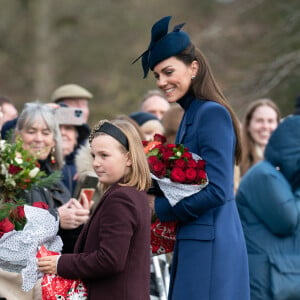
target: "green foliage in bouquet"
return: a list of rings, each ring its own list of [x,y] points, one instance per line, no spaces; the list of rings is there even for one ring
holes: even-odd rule
[[[19,198],[21,192],[25,190],[29,190],[35,187],[49,187],[61,178],[61,174],[58,170],[49,175],[40,169],[40,165],[36,157],[33,156],[29,151],[24,149],[22,140],[18,139],[13,143],[8,143],[2,139],[0,142],[0,203],[9,202],[16,202]]]

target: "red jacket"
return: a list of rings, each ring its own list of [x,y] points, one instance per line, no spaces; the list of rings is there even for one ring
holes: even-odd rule
[[[89,221],[84,227],[77,241],[74,254],[65,254],[61,256],[58,262],[58,274],[63,277],[74,279],[81,278],[87,286],[90,300],[127,300],[144,300],[149,299],[150,271],[150,211],[147,199],[146,193],[137,191],[135,187],[123,187],[115,184],[104,194],[102,199],[99,203]]]

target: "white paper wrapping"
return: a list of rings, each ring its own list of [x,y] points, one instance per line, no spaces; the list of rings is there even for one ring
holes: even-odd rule
[[[192,195],[200,191],[206,186],[208,185],[208,179],[205,184],[201,185],[189,184],[184,184],[171,181],[169,178],[159,178],[152,174],[151,173],[151,177],[156,180],[160,188],[163,192],[165,196],[168,200],[171,206],[174,206],[180,201],[184,198]]]
[[[174,206],[180,201],[184,198],[192,195],[200,191],[205,187],[207,186],[209,182],[208,177],[206,183],[198,185],[194,184],[186,184],[174,182],[170,180],[171,179],[165,177],[163,178],[159,178],[154,175],[151,172],[151,177],[156,180],[160,188],[163,192],[165,196],[168,200],[171,206]],[[201,157],[194,153],[192,153],[193,158],[198,161]]]
[[[27,205],[25,205],[24,210],[27,222],[22,231],[12,231],[4,234],[0,239],[0,268],[1,268],[7,271],[21,273],[23,280],[22,288],[24,291],[28,291],[32,289],[38,278],[43,275],[38,270],[36,256],[38,250],[38,246],[43,245],[50,251],[61,252],[63,244],[61,238],[57,234],[59,226],[59,220],[49,213],[48,210]]]

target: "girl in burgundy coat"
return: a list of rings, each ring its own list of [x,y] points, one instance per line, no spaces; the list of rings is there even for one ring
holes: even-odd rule
[[[94,127],[90,136],[91,153],[93,158],[93,167],[98,176],[104,192],[103,197],[95,209],[93,214],[81,233],[76,244],[74,254],[64,254],[60,256],[51,256],[40,258],[38,263],[40,271],[44,273],[57,274],[65,278],[83,280],[88,290],[88,299],[95,300],[121,300],[140,300],[149,299],[150,263],[150,211],[145,191],[150,187],[151,183],[150,173],[146,158],[143,151],[142,143],[134,126],[127,121],[117,120],[111,122],[104,120]]]

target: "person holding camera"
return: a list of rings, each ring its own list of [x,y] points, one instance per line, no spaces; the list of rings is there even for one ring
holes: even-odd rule
[[[84,117],[82,109],[70,107],[61,104],[59,108],[56,109],[56,118],[58,122],[62,139],[62,149],[64,160],[64,165],[62,169],[63,177],[63,182],[68,189],[73,196],[74,194],[75,188],[78,181],[77,169],[75,161],[76,156],[80,147],[86,145],[90,130],[84,120]]]
[[[92,93],[91,93],[85,88],[77,84],[69,83],[71,84],[65,84],[60,86],[56,89],[53,92],[51,96],[51,101],[57,104],[64,104],[70,107],[78,108],[82,110],[83,111],[83,115],[84,123],[88,123],[89,114],[90,114],[89,106],[89,102],[93,97]]]

